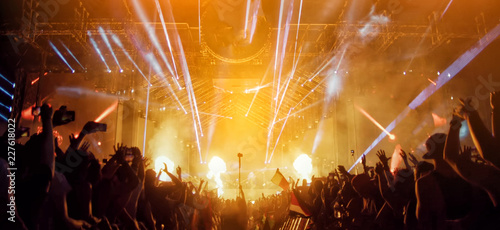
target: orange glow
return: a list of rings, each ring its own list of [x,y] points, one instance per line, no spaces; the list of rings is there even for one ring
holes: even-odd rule
[[[438,127],[443,126],[447,124],[447,119],[445,118],[443,118],[434,113],[432,113],[432,115],[435,127]]]
[[[431,82],[432,84],[436,86],[437,84],[437,83],[429,78],[427,80]]]
[[[101,121],[116,109],[118,104],[118,101],[115,101],[112,105],[108,107],[105,111],[94,120],[94,122],[98,122],[97,123]]]
[[[364,110],[361,108],[357,106],[356,107],[357,109],[371,121],[380,129],[388,135],[390,140],[395,140],[396,136],[395,135],[390,133],[371,116]]]
[[[39,77],[38,77],[32,81],[31,84],[32,85],[33,85],[37,82],[39,81]]]
[[[100,141],[97,143],[99,145],[97,146],[101,146],[102,143]]]

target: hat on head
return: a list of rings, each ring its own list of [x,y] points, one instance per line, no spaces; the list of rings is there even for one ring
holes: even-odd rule
[[[443,157],[443,153],[447,135],[443,133],[436,133],[429,137],[425,143],[425,144],[427,151],[422,157],[424,159],[442,159]]]

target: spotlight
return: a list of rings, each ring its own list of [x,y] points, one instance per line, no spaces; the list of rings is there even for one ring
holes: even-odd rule
[[[123,73],[123,69],[120,69],[120,73]]]
[[[109,69],[106,71],[109,73],[111,73],[111,70]]]

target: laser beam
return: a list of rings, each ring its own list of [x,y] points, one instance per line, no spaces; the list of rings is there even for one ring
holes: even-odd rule
[[[421,92],[396,118],[384,129],[390,133],[400,121],[401,122],[409,113],[413,109],[415,109],[423,103],[428,98],[433,94],[441,87],[453,78],[492,42],[497,39],[500,34],[500,24],[498,24],[492,29],[474,45],[469,50],[464,53],[444,71],[441,71],[435,86],[432,83]],[[387,134],[383,131],[355,162],[348,171],[350,171],[361,161],[362,157],[369,153]]]
[[[94,121],[94,122],[98,123],[108,116],[110,114],[116,109],[118,105],[118,101],[115,101],[115,102],[102,112]]]
[[[122,70],[122,69],[117,58],[109,41],[108,37],[107,37],[105,32],[103,28],[101,27],[99,27],[98,30],[104,42],[108,48],[114,59],[116,63],[120,70]]]
[[[90,31],[87,32],[87,33],[89,37],[89,40],[99,56],[102,61],[105,65],[107,69],[108,72],[112,72],[111,71],[105,59],[98,46],[96,42],[92,37],[92,35]]]
[[[67,61],[57,48],[50,40],[49,43],[49,44],[56,53],[60,58],[69,68],[72,72],[76,72],[75,71]]]
[[[388,131],[378,122],[369,114],[363,109],[360,107],[356,105],[355,104],[356,109],[360,112],[373,123],[380,129],[388,135],[390,139],[395,139],[395,136]]]
[[[73,58],[78,64],[82,69],[82,70],[86,70],[85,69],[83,66],[73,54],[69,48],[61,41],[60,42],[62,45],[70,55],[70,56],[74,57]]]

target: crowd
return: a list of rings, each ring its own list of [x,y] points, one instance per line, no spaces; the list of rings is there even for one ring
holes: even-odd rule
[[[25,144],[15,143],[16,159],[15,168],[8,165],[8,154],[3,152],[0,161],[0,229],[224,229],[319,229],[406,229],[410,230],[445,229],[500,229],[500,213],[498,208],[500,196],[500,159],[498,134],[500,130],[500,100],[496,94],[491,93],[492,125],[491,132],[484,124],[469,100],[462,101],[462,106],[454,112],[447,134],[439,133],[431,135],[425,143],[428,152],[422,156],[429,161],[420,161],[410,152],[400,151],[405,167],[391,171],[389,158],[383,150],[376,152],[379,162],[373,167],[367,166],[364,157],[362,161],[364,172],[356,175],[348,173],[342,165],[323,179],[313,177],[309,187],[306,182],[290,181],[289,187],[279,194],[248,201],[240,185],[238,198],[226,200],[207,190],[207,181],[183,181],[181,167],[175,168],[175,175],[165,167],[158,173],[150,169],[138,148],[115,145],[115,154],[106,162],[101,162],[88,150],[89,145],[83,142],[85,135],[103,130],[99,123],[88,122],[77,137],[70,136],[70,145],[66,151],[62,151],[53,135],[53,127],[65,123],[57,120],[51,107],[45,104],[41,108],[42,132],[31,136]],[[461,147],[459,133],[463,120],[467,121],[475,147]],[[9,188],[13,184],[8,175],[15,175],[15,194],[11,194]],[[0,149],[6,149],[10,143],[4,134]],[[158,181],[162,173],[166,173],[172,182]],[[290,205],[295,198],[300,211],[290,209]],[[295,224],[307,219],[306,225]]]

